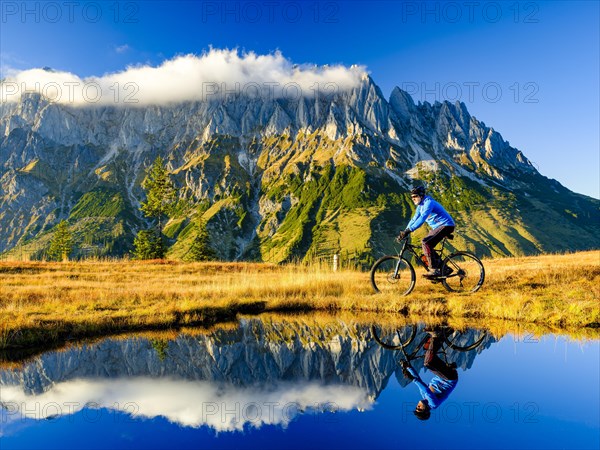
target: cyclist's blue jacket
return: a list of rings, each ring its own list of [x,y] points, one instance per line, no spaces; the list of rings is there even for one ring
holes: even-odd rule
[[[408,370],[415,379],[413,380],[419,389],[423,400],[427,401],[431,409],[435,409],[436,408],[447,399],[458,383],[458,380],[448,380],[436,375],[430,382],[429,386],[423,382],[416,371],[410,366]]]
[[[433,229],[443,226],[455,226],[455,223],[449,213],[436,201],[429,196],[425,196],[417,206],[415,213],[406,228],[411,230],[411,232],[416,230],[426,222]]]

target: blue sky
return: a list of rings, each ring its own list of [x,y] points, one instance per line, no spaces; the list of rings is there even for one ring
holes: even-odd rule
[[[462,100],[473,115],[498,131],[533,162],[543,175],[556,179],[571,190],[600,198],[600,67],[600,1],[421,2],[364,1],[273,1],[246,2],[224,1],[172,2],[152,1],[96,2],[31,2],[3,1],[0,5],[0,73],[47,66],[86,77],[121,71],[131,65],[149,64],[155,66],[178,55],[191,53],[200,54],[210,48],[232,48],[266,54],[279,50],[294,63],[364,65],[387,97],[395,85],[408,90],[416,101]]]

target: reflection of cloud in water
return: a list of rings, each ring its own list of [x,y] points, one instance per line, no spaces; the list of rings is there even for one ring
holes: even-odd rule
[[[301,383],[281,382],[271,386],[249,387],[242,388],[229,384],[212,383],[207,381],[185,381],[168,379],[135,378],[101,380],[75,380],[56,384],[47,392],[34,396],[27,395],[17,386],[2,386],[0,398],[6,414],[13,418],[48,419],[54,416],[72,414],[85,408],[104,408],[121,411],[139,417],[152,418],[162,416],[175,423],[190,427],[208,426],[218,431],[242,430],[246,425],[259,428],[264,424],[286,426],[296,415],[305,410],[348,411],[354,409],[369,409],[373,402],[364,391],[357,387],[338,385],[324,385],[312,382]]]

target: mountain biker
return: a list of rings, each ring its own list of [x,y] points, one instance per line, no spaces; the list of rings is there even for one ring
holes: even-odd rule
[[[458,383],[458,374],[455,363],[447,364],[438,357],[437,354],[444,340],[435,330],[430,332],[430,337],[424,346],[426,350],[424,363],[424,367],[433,372],[436,376],[430,381],[429,385],[425,384],[418,374],[408,361],[402,361],[402,371],[405,377],[413,381],[418,387],[422,397],[422,400],[418,402],[413,414],[421,420],[428,420],[431,414],[431,409],[437,408],[447,399]]]
[[[455,223],[450,215],[442,206],[426,193],[424,186],[416,186],[411,191],[411,198],[416,207],[416,211],[407,226],[405,230],[400,233],[396,240],[403,239],[420,227],[426,222],[432,230],[422,239],[422,248],[427,260],[428,272],[422,275],[427,278],[435,278],[441,275],[441,261],[438,254],[432,249],[445,237],[450,235],[455,230]]]

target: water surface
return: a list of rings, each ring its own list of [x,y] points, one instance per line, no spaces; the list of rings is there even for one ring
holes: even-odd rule
[[[465,352],[446,347],[440,357],[457,366],[458,383],[448,398],[423,422],[412,414],[421,395],[417,385],[404,376],[399,363],[404,354],[383,348],[373,339],[371,325],[333,319],[329,322],[307,324],[299,320],[242,319],[237,325],[202,333],[182,333],[174,339],[134,337],[104,340],[96,343],[46,353],[15,367],[0,370],[0,437],[2,450],[21,448],[80,448],[435,448],[600,448],[600,349],[598,340],[575,341],[563,336],[504,335],[500,340],[476,330],[467,331],[465,337],[484,336],[478,348]],[[427,336],[422,323],[400,331],[406,335],[414,331],[414,339],[405,349],[410,355]],[[435,375],[423,367],[423,357],[411,361],[426,384]]]

